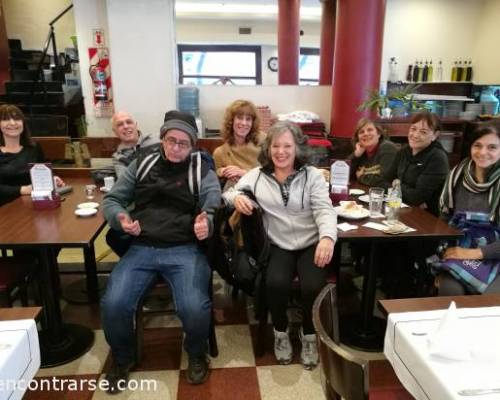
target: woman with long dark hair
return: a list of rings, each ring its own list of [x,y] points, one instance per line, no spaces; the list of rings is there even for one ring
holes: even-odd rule
[[[473,132],[471,139],[470,156],[461,161],[449,174],[440,198],[440,205],[441,215],[447,219],[455,219],[461,213],[465,219],[472,221],[479,219],[489,222],[493,229],[498,228],[500,221],[500,133],[494,126],[485,126],[477,129]],[[468,248],[459,246],[449,247],[444,251],[443,260],[476,260],[476,269],[481,268],[477,262],[481,260],[500,260],[500,242],[498,238],[490,243],[478,243],[477,247]],[[458,275],[445,272],[439,275],[438,284],[440,295],[459,295],[470,291],[467,281],[460,280]],[[489,283],[483,293],[500,293],[500,279],[494,270],[488,279]]]

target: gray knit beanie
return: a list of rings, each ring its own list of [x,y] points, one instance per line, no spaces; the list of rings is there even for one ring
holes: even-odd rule
[[[160,139],[163,139],[168,130],[177,129],[182,131],[189,135],[193,146],[195,145],[198,137],[198,131],[195,118],[192,115],[175,110],[171,110],[166,113],[164,119],[164,123],[160,129]]]

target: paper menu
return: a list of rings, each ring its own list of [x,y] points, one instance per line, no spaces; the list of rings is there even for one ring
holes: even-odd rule
[[[350,167],[349,163],[343,160],[337,160],[332,163],[330,170],[330,179],[331,189],[332,193],[341,193],[345,191],[348,186],[349,182],[350,174]]]
[[[52,199],[52,195],[54,191],[54,183],[52,171],[50,167],[45,164],[41,163],[36,163],[31,167],[30,172],[31,181],[33,189],[31,195],[32,199]]]

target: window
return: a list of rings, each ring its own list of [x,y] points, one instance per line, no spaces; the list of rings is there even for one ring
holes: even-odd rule
[[[179,84],[194,84],[198,85],[215,84],[254,85],[261,84],[262,80],[261,67],[261,46],[223,45],[178,45],[179,79]]]
[[[319,85],[319,49],[315,48],[300,48],[299,67],[299,85]]]

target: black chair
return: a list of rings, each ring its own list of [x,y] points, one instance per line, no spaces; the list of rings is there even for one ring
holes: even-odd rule
[[[337,293],[335,284],[327,284],[316,299],[313,308],[313,321],[318,339],[318,347],[320,355],[321,373],[321,381],[325,395],[328,400],[338,400],[342,398],[346,400],[389,399],[408,400],[413,398],[400,384],[391,366],[386,360],[370,361],[363,359],[352,354],[346,349],[340,346],[339,331],[339,321],[337,303]]]
[[[12,307],[15,300],[19,298],[23,306],[28,306],[28,287],[32,277],[33,267],[35,261],[32,257],[24,256],[2,256],[0,259],[0,307]]]
[[[144,338],[144,314],[159,313],[176,314],[175,308],[164,308],[152,310],[145,310],[144,305],[148,298],[148,294],[139,302],[136,313],[136,341],[137,345],[136,352],[136,360],[138,364],[142,358],[142,354]],[[208,342],[210,357],[218,357],[218,347],[216,337],[214,319],[214,311],[212,305]],[[167,292],[165,296],[171,296],[169,284],[162,280],[159,275],[149,291],[149,295],[154,292],[162,291]],[[212,283],[213,276],[210,277],[209,293],[210,299],[213,300],[213,281]]]

